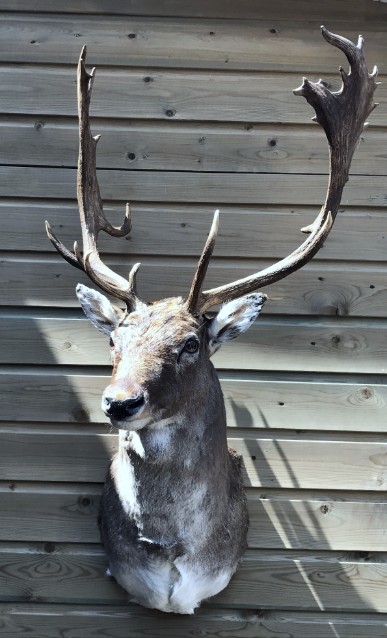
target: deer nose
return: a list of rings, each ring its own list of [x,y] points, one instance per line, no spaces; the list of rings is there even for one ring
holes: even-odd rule
[[[121,400],[115,399],[111,397],[103,397],[103,409],[106,415],[112,417],[118,421],[121,421],[132,417],[141,410],[145,403],[144,395],[142,394],[132,398]]]

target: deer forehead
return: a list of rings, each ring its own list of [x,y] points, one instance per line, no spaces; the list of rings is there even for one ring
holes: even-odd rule
[[[141,345],[145,347],[156,348],[158,343],[159,348],[178,346],[189,334],[196,333],[200,326],[199,321],[188,312],[181,298],[172,298],[147,306],[143,305],[137,310],[127,315],[113,334],[116,345],[129,347]]]

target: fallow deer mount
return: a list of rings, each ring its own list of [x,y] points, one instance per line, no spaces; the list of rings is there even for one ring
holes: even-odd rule
[[[81,284],[76,289],[81,306],[93,325],[109,337],[113,369],[111,382],[103,393],[102,409],[119,431],[119,448],[110,465],[102,497],[100,529],[111,573],[137,603],[167,612],[190,614],[203,600],[220,592],[228,583],[246,546],[248,519],[239,460],[227,447],[225,409],[219,381],[210,357],[220,346],[248,329],[261,311],[267,296],[256,291],[281,279],[300,268],[316,254],[329,234],[337,213],[353,154],[366,119],[376,105],[373,101],[377,68],[369,75],[363,52],[363,37],[356,44],[321,27],[325,41],[344,52],[350,66],[349,74],[341,68],[342,89],[332,93],[321,80],[315,83],[306,79],[294,93],[303,96],[315,109],[317,122],[324,128],[330,148],[330,170],[326,200],[314,222],[303,230],[308,238],[288,256],[260,272],[217,288],[203,290],[204,279],[214,246],[218,225],[217,211],[187,298],[177,297],[146,304],[137,296],[135,279],[139,264],[133,266],[127,280],[114,272],[101,261],[97,247],[98,234],[102,230],[115,237],[127,236],[131,228],[129,205],[123,226],[115,228],[105,219],[96,172],[96,149],[98,138],[91,136],[89,110],[94,74],[85,69],[86,47],[82,51],[78,66],[79,155],[77,181],[77,194],[82,230],[83,256],[75,243],[72,253],[57,239],[47,223],[48,235],[55,247],[70,264],[84,271],[102,290],[125,303],[125,310],[113,306],[105,296]],[[224,304],[212,319],[205,313],[218,304]]]

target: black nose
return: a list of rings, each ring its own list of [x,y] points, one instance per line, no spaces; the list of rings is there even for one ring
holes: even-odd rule
[[[121,421],[131,417],[138,413],[144,405],[145,401],[143,394],[134,398],[130,398],[123,400],[117,400],[113,398],[107,397],[104,398],[104,410],[107,415],[112,417],[117,420]]]

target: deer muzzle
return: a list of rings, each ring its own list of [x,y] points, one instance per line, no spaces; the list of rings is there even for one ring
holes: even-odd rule
[[[130,419],[139,413],[143,408],[145,404],[145,399],[143,394],[139,394],[139,395],[122,400],[109,396],[104,396],[102,400],[102,407],[106,415],[115,420],[116,421],[125,421]]]

